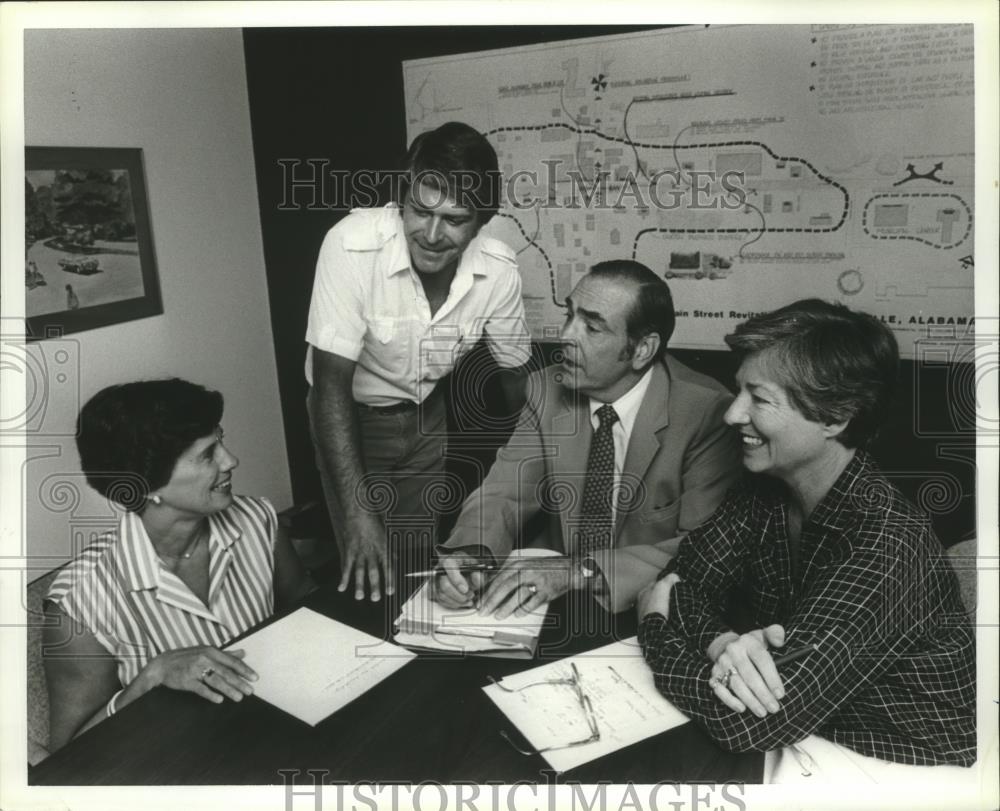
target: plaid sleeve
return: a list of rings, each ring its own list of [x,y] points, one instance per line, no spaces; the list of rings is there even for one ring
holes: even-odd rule
[[[672,588],[671,621],[691,650],[703,656],[706,648],[719,635],[731,630],[723,618],[723,598],[741,578],[742,564],[752,544],[752,518],[755,500],[750,482],[744,480],[732,487],[712,517],[688,534],[681,542],[677,556],[667,565],[666,572],[675,572],[682,579]]]
[[[686,643],[692,632],[701,633],[703,626],[691,625],[681,595],[674,591],[679,611],[677,620],[654,616],[643,622],[641,644],[659,689],[687,715],[699,722],[722,747],[734,751],[765,751],[798,741],[817,730],[855,694],[876,679],[912,645],[913,635],[927,626],[933,609],[925,598],[926,590],[918,587],[921,580],[920,545],[913,534],[928,531],[914,526],[912,517],[890,516],[890,528],[859,525],[852,528],[857,537],[840,539],[846,555],[830,560],[812,580],[813,586],[797,600],[795,612],[785,627],[787,649],[816,643],[818,651],[781,669],[786,692],[779,711],[759,719],[749,711],[738,713],[723,705],[708,685],[711,663],[697,647]]]

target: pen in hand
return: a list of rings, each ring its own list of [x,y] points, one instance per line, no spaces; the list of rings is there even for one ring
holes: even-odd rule
[[[462,573],[479,572],[488,572],[495,571],[501,567],[493,564],[480,563],[478,564],[472,564],[462,565],[458,567],[458,571]],[[405,577],[426,577],[443,574],[445,570],[441,567],[433,569],[407,573]]]
[[[812,644],[790,651],[774,657],[773,662],[776,667],[784,664],[789,664],[802,658],[808,654],[818,650],[816,644]]]

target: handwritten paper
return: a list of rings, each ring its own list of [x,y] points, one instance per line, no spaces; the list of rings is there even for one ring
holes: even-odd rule
[[[632,637],[580,655],[556,661],[503,679],[502,686],[518,692],[509,693],[494,684],[482,688],[536,750],[588,739],[591,733],[587,716],[574,689],[569,685],[545,683],[571,677],[574,662],[578,671],[581,688],[590,701],[600,734],[600,741],[541,753],[554,770],[562,772],[687,722],[687,718],[657,691],[652,674],[642,656],[636,638]]]
[[[358,697],[416,657],[412,652],[305,608],[301,608],[228,647],[247,651],[244,661],[260,676],[253,684],[255,695],[313,726]]]

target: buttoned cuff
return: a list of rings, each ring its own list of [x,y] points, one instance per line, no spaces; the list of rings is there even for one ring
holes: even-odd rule
[[[648,644],[653,643],[659,639],[664,634],[667,622],[667,618],[662,614],[658,612],[651,612],[641,619],[638,627],[637,640],[644,653]]]

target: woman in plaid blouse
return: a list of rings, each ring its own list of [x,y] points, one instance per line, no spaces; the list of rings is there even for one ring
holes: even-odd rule
[[[974,634],[959,598],[956,581],[928,519],[883,477],[863,448],[886,415],[898,365],[898,349],[891,331],[871,316],[811,298],[742,323],[725,341],[740,355],[739,394],[724,419],[741,434],[745,475],[709,520],[687,536],[659,582],[639,597],[640,641],[660,691],[725,748],[735,751],[769,751],[768,771],[779,780],[790,762],[796,775],[873,775],[872,764],[971,765],[976,759]],[[738,593],[747,604],[744,634],[730,626],[724,609]],[[783,664],[779,657],[795,650],[799,656]]]

